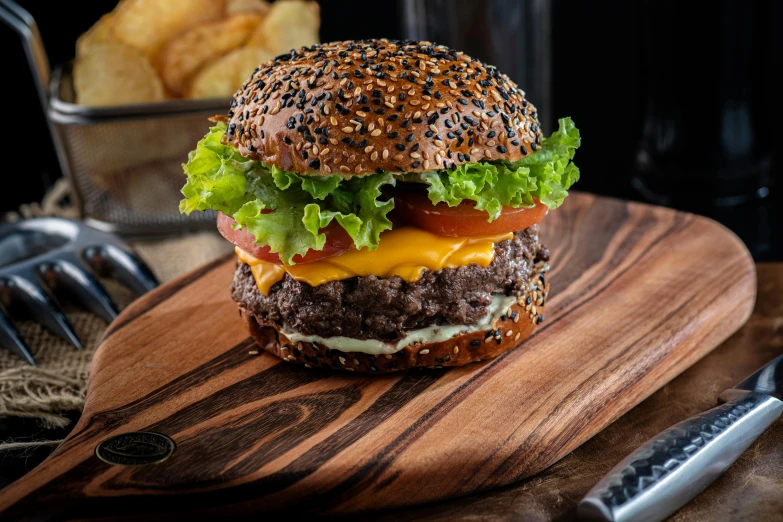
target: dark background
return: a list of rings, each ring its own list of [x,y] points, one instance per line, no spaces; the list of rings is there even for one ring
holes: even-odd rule
[[[577,189],[618,197],[653,202],[696,212],[718,219],[741,236],[757,260],[783,260],[782,207],[783,178],[779,145],[783,139],[780,87],[774,80],[783,63],[783,32],[775,30],[783,21],[783,3],[772,0],[675,2],[670,0],[652,2],[557,0],[551,1],[551,113],[547,119],[571,115],[585,138],[576,158],[583,174]],[[60,174],[30,73],[17,35],[0,25],[0,46],[4,51],[3,93],[6,99],[0,137],[5,162],[0,189],[0,211],[14,210],[23,203],[39,200]],[[370,37],[404,37],[400,1],[366,2],[331,0],[322,2],[322,41]],[[52,65],[73,59],[75,39],[117,2],[69,2],[19,1],[37,19]],[[45,456],[48,450],[39,450],[21,459],[2,459],[0,487]],[[32,422],[0,421],[0,439],[34,431],[40,438],[60,438],[64,433],[39,431]],[[477,38],[492,29],[492,20],[483,20],[487,26],[473,32]],[[508,0],[509,8],[518,2]]]

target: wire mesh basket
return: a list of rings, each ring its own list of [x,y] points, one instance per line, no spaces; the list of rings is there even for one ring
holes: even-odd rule
[[[229,100],[177,100],[152,104],[99,108],[84,107],[75,104],[71,65],[67,64],[51,71],[35,21],[26,11],[10,0],[0,0],[0,17],[21,36],[47,118],[62,171],[72,183],[80,216],[91,225],[104,230],[125,234],[142,235],[214,227],[215,215],[211,212],[197,212],[188,217],[179,213],[180,189],[185,181],[181,165],[187,160],[187,154],[207,131],[210,124],[207,118],[226,111]]]

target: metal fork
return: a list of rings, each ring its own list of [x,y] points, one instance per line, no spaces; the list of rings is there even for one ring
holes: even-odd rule
[[[35,360],[27,344],[4,310],[10,305],[21,305],[46,328],[81,349],[82,345],[70,322],[58,304],[54,292],[55,288],[65,288],[87,309],[107,321],[113,320],[118,313],[117,306],[98,280],[97,275],[109,274],[138,295],[154,289],[159,283],[147,265],[136,256],[126,244],[117,237],[71,220],[51,217],[23,220],[16,223],[0,224],[0,347],[8,349],[34,365]]]

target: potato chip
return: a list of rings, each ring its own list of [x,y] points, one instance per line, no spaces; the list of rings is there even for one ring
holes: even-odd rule
[[[73,73],[77,104],[88,106],[100,106],[123,105],[156,102],[164,99],[164,91],[162,83],[154,69],[145,56],[135,49],[118,42],[108,41],[92,45],[84,55],[77,58]]]
[[[248,39],[247,46],[268,48],[275,55],[286,53],[292,49],[315,44],[319,42],[320,10],[318,4],[312,1],[292,0],[276,1],[261,24]]]
[[[233,51],[203,68],[194,78],[187,91],[188,98],[223,98],[232,96],[249,78],[256,68],[274,57],[271,52],[263,48],[245,47]]]
[[[117,40],[140,50],[153,62],[158,52],[169,39],[190,28],[202,23],[221,19],[225,9],[225,0],[124,0],[114,11],[112,33]]]
[[[113,17],[113,13],[108,13],[103,16],[85,33],[78,38],[76,44],[76,52],[77,56],[81,56],[87,53],[93,46],[113,39],[112,33]]]
[[[226,13],[229,15],[241,12],[255,12],[262,15],[267,14],[271,7],[269,3],[263,0],[228,0],[226,8]]]
[[[253,29],[261,22],[262,16],[256,13],[242,12],[231,16],[223,20],[200,25],[188,30],[172,40],[165,46],[158,57],[157,65],[165,84],[173,93],[181,94],[190,78],[205,64],[241,46],[247,39]]]

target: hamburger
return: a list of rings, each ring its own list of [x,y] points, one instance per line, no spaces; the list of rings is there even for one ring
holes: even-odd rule
[[[518,346],[543,320],[548,291],[549,252],[539,239],[538,221],[561,204],[580,173],[572,161],[581,136],[569,117],[559,120],[559,130],[544,138],[536,109],[515,83],[492,66],[450,48],[428,42],[365,40],[330,43],[294,50],[260,66],[233,96],[227,116],[212,118],[215,124],[188,157],[181,212],[216,210],[219,233],[235,245],[238,264],[231,290],[245,324],[260,347],[287,361],[308,366],[359,372],[381,373],[419,367],[456,366],[494,357]]]

